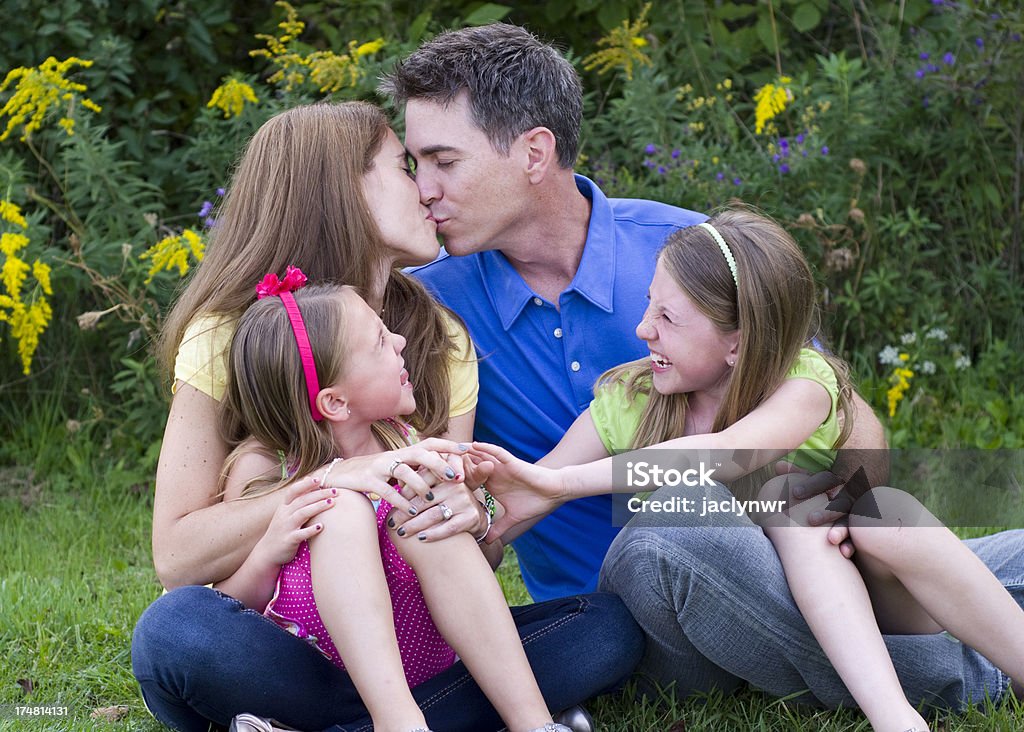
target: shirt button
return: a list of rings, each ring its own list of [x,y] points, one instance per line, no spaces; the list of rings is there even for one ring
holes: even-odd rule
[[[543,305],[543,301],[542,299],[538,297],[534,297],[533,299],[533,303],[537,306],[541,306]]]
[[[573,361],[570,365],[571,370],[575,372],[577,372],[581,369],[581,364],[577,361]]]
[[[555,328],[553,332],[554,337],[558,338],[562,338],[563,333],[562,329],[559,327],[560,328]]]

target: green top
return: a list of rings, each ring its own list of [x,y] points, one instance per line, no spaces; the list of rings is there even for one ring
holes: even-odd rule
[[[841,432],[837,416],[838,385],[835,373],[826,360],[816,350],[804,348],[800,352],[794,365],[787,374],[786,379],[802,378],[821,384],[828,391],[831,401],[831,410],[826,419],[802,445],[785,459],[810,472],[830,469],[836,454],[834,446]],[[630,449],[649,396],[645,394],[638,394],[631,400],[627,397],[625,387],[620,381],[600,387],[590,405],[591,417],[603,444],[611,455]]]

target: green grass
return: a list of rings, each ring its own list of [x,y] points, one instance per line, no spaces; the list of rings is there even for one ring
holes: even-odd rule
[[[5,657],[0,665],[0,706],[57,704],[69,707],[70,717],[21,721],[0,718],[0,729],[50,730],[123,729],[151,731],[161,729],[144,708],[130,670],[129,650],[132,628],[137,617],[160,592],[150,561],[151,484],[92,446],[84,436],[61,434],[58,426],[51,426],[50,436],[61,448],[32,456],[51,466],[47,479],[40,478],[31,467],[10,466],[10,443],[0,470],[0,646]],[[830,712],[796,707],[748,690],[728,698],[715,695],[678,702],[669,696],[659,704],[634,702],[628,692],[594,702],[591,707],[601,729],[610,732],[725,730],[869,730],[862,716],[850,711]],[[1015,706],[1011,709],[973,711],[949,721],[938,729],[956,731],[1024,729],[1024,711]],[[498,575],[512,603],[528,600],[514,562],[507,562]],[[94,709],[124,706],[123,716],[114,723],[89,718]]]

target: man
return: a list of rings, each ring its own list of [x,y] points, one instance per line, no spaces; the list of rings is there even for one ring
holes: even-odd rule
[[[480,355],[476,438],[501,444],[523,459],[535,461],[548,452],[591,400],[594,381],[607,367],[648,355],[635,334],[660,245],[671,230],[703,221],[704,215],[649,201],[607,199],[592,181],[573,174],[582,108],[581,89],[574,68],[555,50],[518,27],[498,24],[444,33],[419,48],[385,79],[381,89],[406,110],[406,147],[416,161],[416,182],[450,254],[416,272],[435,294],[465,320]],[[514,542],[528,591],[538,600],[594,589],[605,553],[602,588],[620,593],[649,637],[641,672],[661,684],[677,683],[680,694],[712,688],[733,689],[743,680],[779,696],[809,691],[820,702],[833,706],[851,701],[790,598],[780,563],[768,539],[754,527],[724,528],[637,527],[621,532],[612,525],[609,497],[570,501]],[[959,706],[966,699],[1001,696],[1009,681],[980,656],[941,635],[890,639],[895,664],[910,698]],[[1004,581],[1017,582],[1010,534],[979,541],[974,547]],[[881,426],[860,398],[850,447],[884,448]],[[833,531],[836,544],[844,532]]]

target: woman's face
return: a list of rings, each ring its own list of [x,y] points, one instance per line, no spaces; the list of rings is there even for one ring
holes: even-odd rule
[[[398,267],[426,264],[435,259],[439,251],[435,225],[428,208],[420,203],[418,190],[409,169],[405,149],[393,131],[389,129],[371,168],[363,177],[363,192],[370,213],[381,233],[388,250],[386,254]]]

